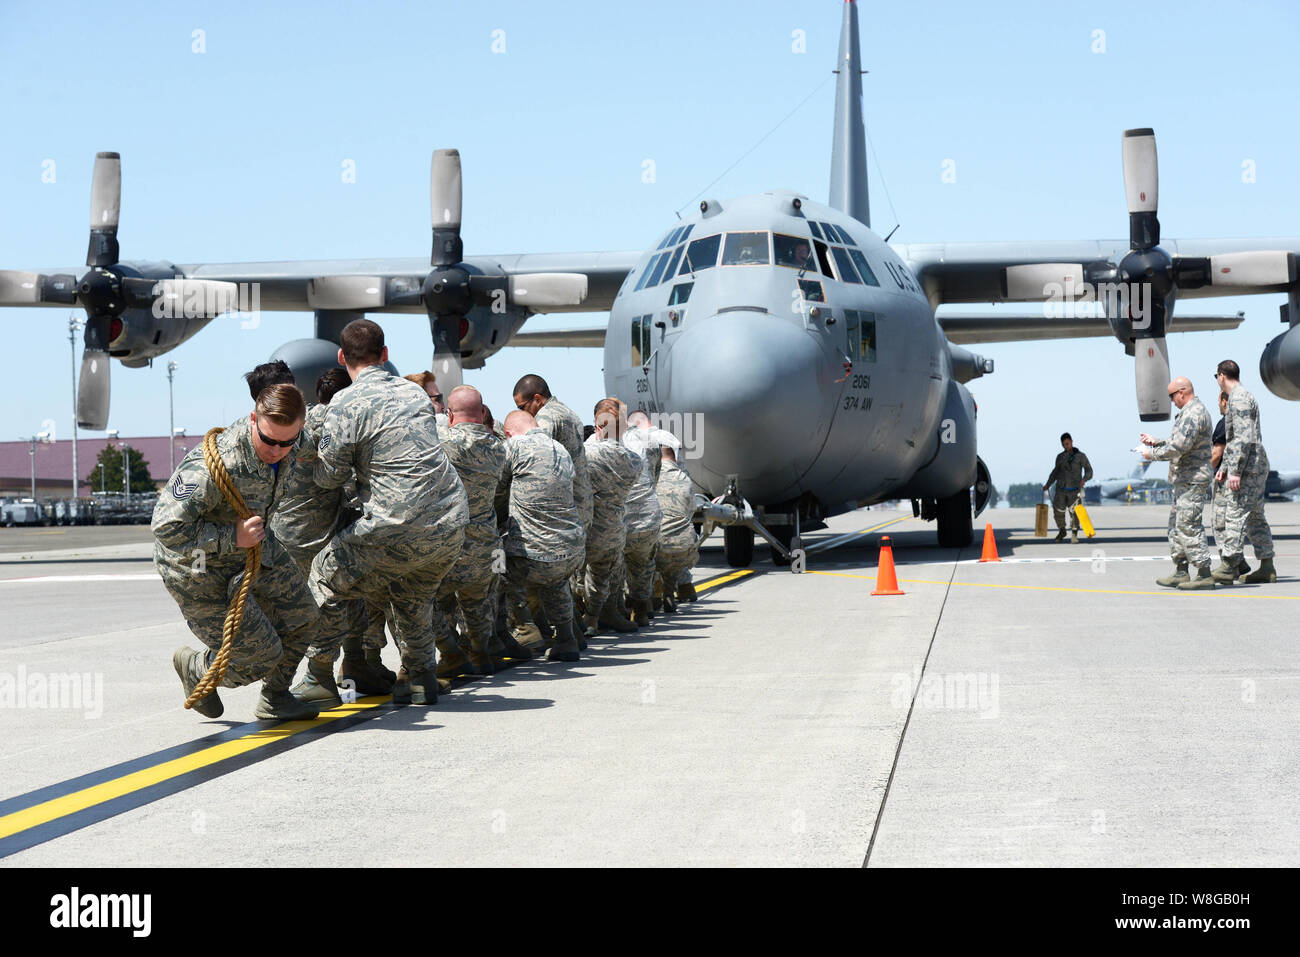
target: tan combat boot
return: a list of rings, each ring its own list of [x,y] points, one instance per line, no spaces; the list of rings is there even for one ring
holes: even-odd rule
[[[1241,554],[1232,556],[1224,556],[1219,565],[1213,570],[1212,575],[1216,582],[1230,586],[1236,578],[1238,565],[1242,558]]]
[[[173,654],[173,665],[182,683],[186,701],[206,672],[206,653],[189,647],[180,647]],[[219,697],[217,690],[213,691],[193,704],[190,709],[205,717],[214,719],[220,717],[224,712],[224,706]]]
[[[610,628],[623,633],[633,632],[638,630],[637,624],[626,618],[620,606],[622,601],[612,597],[607,600],[602,609],[598,621],[600,626]]]
[[[1170,575],[1162,578],[1157,579],[1157,584],[1164,587],[1176,588],[1182,583],[1190,580],[1188,569],[1188,564],[1186,560],[1177,562],[1174,572]]]
[[[322,658],[308,658],[307,674],[290,690],[294,697],[325,710],[340,706],[342,702],[334,675],[332,663]]]
[[[1258,569],[1237,580],[1248,583],[1275,583],[1277,579],[1273,558],[1269,557],[1260,560],[1260,565]]]
[[[1182,583],[1177,586],[1180,590],[1213,590],[1216,586],[1216,578],[1211,574],[1209,562],[1198,567],[1196,578]]]
[[[546,656],[549,661],[576,662],[580,660],[579,649],[579,643],[574,622],[572,621],[558,623],[556,631],[556,639]]]

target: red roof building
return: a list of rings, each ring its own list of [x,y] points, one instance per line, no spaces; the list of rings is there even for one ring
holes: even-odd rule
[[[96,466],[99,454],[106,446],[116,448],[123,443],[139,451],[148,463],[151,477],[161,484],[170,477],[171,471],[167,436],[157,436],[108,438],[100,436],[77,439],[77,450],[80,481],[79,495],[83,497],[100,490],[90,488],[87,478]],[[51,497],[72,498],[73,478],[72,440],[60,440],[51,443],[35,445],[34,460],[37,498]],[[0,442],[0,497],[29,497],[32,493],[32,476],[33,458],[29,440]],[[203,436],[176,436],[173,441],[176,462],[201,441]],[[133,492],[154,490],[132,488]]]

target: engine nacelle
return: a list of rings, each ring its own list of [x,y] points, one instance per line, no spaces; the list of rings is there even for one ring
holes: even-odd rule
[[[1265,348],[1261,356],[1259,366],[1261,379],[1271,392],[1281,398],[1300,402],[1300,324],[1273,339]]]
[[[296,384],[309,405],[316,403],[316,382],[325,371],[339,367],[338,358],[339,347],[337,343],[321,339],[298,339],[284,344],[272,353],[270,360],[282,359],[293,372]],[[398,370],[390,361],[384,367],[393,374],[399,374]]]

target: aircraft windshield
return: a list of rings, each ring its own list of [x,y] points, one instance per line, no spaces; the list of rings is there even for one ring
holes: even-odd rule
[[[721,237],[718,233],[711,236],[698,239],[689,244],[680,269],[682,275],[716,266]]]
[[[812,257],[812,249],[810,241],[806,238],[776,233],[774,237],[774,247],[776,264],[801,269],[811,269],[816,272],[816,264]]]
[[[723,254],[722,265],[765,265],[770,263],[767,232],[735,232],[727,234]]]

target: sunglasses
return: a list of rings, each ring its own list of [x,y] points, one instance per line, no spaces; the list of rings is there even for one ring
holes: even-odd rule
[[[264,435],[260,430],[260,425],[255,425],[255,429],[262,442],[270,446],[288,449],[294,447],[301,434],[301,429],[291,440],[285,441],[280,441],[271,439]]]
[[[1184,391],[1183,389],[1178,389],[1168,393],[1169,397],[1172,398]]]

